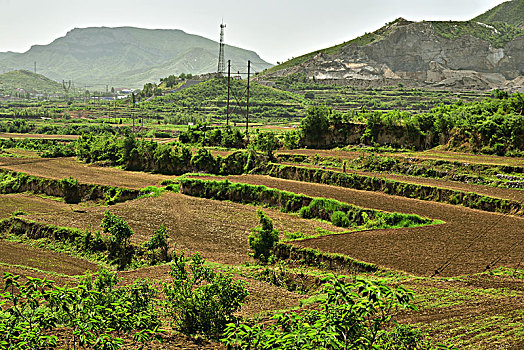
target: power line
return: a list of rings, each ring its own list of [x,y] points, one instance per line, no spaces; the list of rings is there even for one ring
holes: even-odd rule
[[[493,268],[495,265],[496,264],[504,258],[508,256],[512,251],[515,247],[519,246],[520,244],[524,242],[524,235],[520,241],[518,241],[514,242],[506,251],[506,253],[499,256],[494,259],[489,263],[488,264],[484,270],[484,272],[489,270]],[[520,261],[519,264],[520,266]]]
[[[446,268],[450,266],[453,260],[454,260],[464,253],[467,250],[473,246],[477,240],[478,240],[501,221],[504,217],[508,215],[509,214],[503,214],[494,222],[489,226],[483,230],[480,231],[477,235],[473,237],[469,244],[466,246],[456,254],[450,258],[447,259],[443,264],[439,266],[431,276],[432,277],[436,277],[434,276],[438,275],[443,272]]]

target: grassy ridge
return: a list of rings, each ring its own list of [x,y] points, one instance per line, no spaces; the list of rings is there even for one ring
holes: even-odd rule
[[[475,193],[408,183],[369,176],[303,167],[274,164],[268,165],[268,173],[270,176],[287,179],[326,184],[361,190],[378,191],[393,195],[447,203],[457,205],[462,205],[471,208],[494,212],[509,213],[519,215],[524,215],[523,210],[522,203],[516,201],[485,196]]]
[[[524,0],[514,0],[510,1],[507,1],[497,6],[478,16],[472,20],[477,21],[484,23],[488,23],[503,22],[524,29]]]
[[[59,180],[43,178],[29,175],[24,173],[7,171],[0,168],[0,193],[8,194],[9,193],[20,193],[28,191],[56,197],[63,197],[66,203],[77,203],[87,200],[101,200],[108,204],[112,204],[138,198],[140,196],[145,194],[141,192],[142,191],[111,186],[90,184],[81,184],[75,179],[63,179]]]
[[[435,22],[430,22],[439,35],[449,39],[456,39],[468,35],[484,40],[488,41],[495,47],[500,48],[510,41],[524,35],[524,30],[509,24],[501,22],[492,23],[488,26],[472,21],[458,21],[454,22],[446,21],[437,21]]]
[[[222,181],[205,180],[190,178],[181,178],[180,183],[180,193],[188,195],[210,199],[225,200],[247,204],[261,205],[276,208],[286,212],[299,213],[301,217],[308,219],[314,218],[329,221],[338,226],[345,227],[379,228],[408,227],[428,225],[434,222],[430,219],[411,214],[390,213],[376,210],[362,208],[357,206],[331,199],[317,197],[317,198],[291,192],[266,187],[240,183],[232,183],[226,180]]]

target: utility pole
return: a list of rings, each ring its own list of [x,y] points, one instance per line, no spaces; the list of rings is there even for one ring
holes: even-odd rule
[[[229,118],[231,114],[235,112],[237,107],[241,110],[246,106],[246,110],[245,114],[246,120],[246,137],[249,141],[249,110],[250,88],[251,62],[252,61],[248,61],[247,81],[247,85],[246,89],[242,89],[242,93],[236,92],[231,87],[231,62],[232,61],[228,60],[228,75],[227,80],[228,84],[227,105],[227,110],[226,125],[229,125]],[[230,104],[231,97],[233,97],[236,101],[232,110]],[[237,74],[247,74],[244,72],[240,73],[240,70]],[[246,97],[245,104],[244,103],[244,97]]]
[[[36,66],[37,64],[35,60],[34,65],[34,73],[36,74],[37,71]]]
[[[230,73],[231,67],[231,60],[228,60],[228,83],[227,102],[227,110],[226,125],[229,125],[230,105],[229,107],[230,97],[230,79],[231,71]]]
[[[249,107],[250,87],[250,67],[251,63],[249,59],[248,61],[248,65],[247,88],[247,93],[246,112],[246,136],[248,141],[249,139],[249,135],[248,131],[249,123]]]

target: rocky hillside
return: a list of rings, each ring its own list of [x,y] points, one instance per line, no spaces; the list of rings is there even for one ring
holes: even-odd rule
[[[400,18],[375,32],[336,46],[299,57],[267,70],[262,79],[273,79],[285,76],[306,77],[314,81],[361,86],[378,86],[403,84],[407,86],[423,86],[484,89],[497,88],[521,88],[524,84],[524,31],[508,23],[494,22],[489,24],[476,21],[456,22],[411,22]],[[519,16],[524,17],[524,12],[520,12]],[[524,0],[513,1],[520,4]]]
[[[48,45],[36,45],[24,53],[0,53],[0,68],[6,70],[33,69],[34,62],[37,62],[37,71],[52,79],[60,80],[73,80],[78,86],[86,84],[93,89],[105,89],[106,85],[117,87],[141,87],[144,83],[158,81],[160,77],[185,73],[197,74],[215,72],[217,68],[218,43],[200,36],[188,34],[180,30],[153,30],[128,27],[114,28],[95,28],[73,29],[64,37],[59,38]],[[225,59],[231,59],[234,71],[246,69],[247,60],[251,60],[254,71],[260,71],[271,66],[254,52],[231,46],[225,46]]]

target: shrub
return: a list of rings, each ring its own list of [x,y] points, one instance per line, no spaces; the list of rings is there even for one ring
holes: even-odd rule
[[[427,349],[430,345],[422,339],[421,335],[407,326],[395,325],[392,316],[401,308],[414,309],[411,303],[413,297],[412,292],[400,287],[390,287],[381,282],[362,280],[350,284],[341,279],[331,277],[324,286],[326,296],[321,299],[319,307],[314,309],[300,312],[288,312],[274,316],[276,323],[251,325],[247,324],[229,324],[225,331],[225,341],[229,348],[244,349],[377,349]]]
[[[248,238],[249,247],[253,252],[253,258],[260,260],[262,263],[266,263],[272,254],[273,248],[279,239],[279,232],[273,228],[272,220],[262,211],[258,209],[257,213],[260,225],[250,231],[251,233]]]
[[[148,260],[150,265],[154,265],[160,261],[168,261],[168,239],[167,230],[164,225],[161,225],[153,234],[149,241],[145,242],[144,246],[149,252]]]
[[[170,274],[173,281],[164,284],[164,290],[166,297],[166,311],[183,334],[202,334],[212,338],[218,338],[222,333],[227,323],[235,320],[234,314],[240,307],[245,299],[249,294],[242,281],[234,281],[230,275],[214,272],[211,268],[204,266],[205,261],[199,253],[195,253],[190,259],[186,258],[184,252],[178,254],[174,251]]]
[[[78,204],[81,200],[81,196],[79,187],[78,180],[71,177],[69,178],[65,178],[60,180],[60,185],[63,192],[65,202],[69,204]]]
[[[300,208],[299,212],[299,216],[305,219],[311,219],[312,217],[311,211],[311,207],[307,206],[308,207],[304,207]]]
[[[331,216],[331,222],[335,225],[341,227],[348,227],[350,223],[349,222],[347,215],[344,212],[340,211],[334,211]]]
[[[106,211],[102,220],[101,226],[104,232],[110,235],[109,240],[110,245],[108,258],[118,265],[118,269],[123,269],[131,262],[133,255],[133,251],[131,247],[129,247],[129,240],[134,232],[122,218],[107,211]]]

